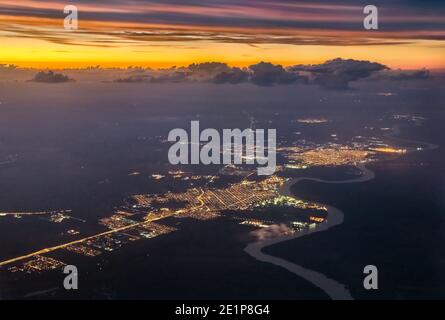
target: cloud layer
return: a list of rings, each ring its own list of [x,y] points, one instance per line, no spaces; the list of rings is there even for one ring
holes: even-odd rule
[[[254,0],[247,2],[228,0],[198,1],[150,0],[133,1],[115,0],[105,3],[97,0],[89,1],[76,1],[82,21],[82,30],[77,37],[72,37],[58,27],[64,16],[62,9],[66,3],[61,1],[26,0],[22,1],[0,0],[0,24],[3,32],[12,33],[19,37],[31,37],[62,44],[66,43],[97,46],[111,46],[117,44],[136,44],[155,41],[203,41],[256,44],[345,45],[391,44],[408,43],[417,40],[445,40],[445,22],[443,18],[445,7],[443,3],[429,1],[427,6],[423,2],[394,0],[376,1],[372,3],[385,9],[382,19],[386,29],[372,34],[362,29],[363,8],[366,3],[345,0],[339,1],[318,0],[314,1],[274,1]]]
[[[268,62],[261,62],[245,68],[231,67],[224,63],[212,62],[197,64],[192,64],[184,68],[178,68],[162,69],[157,71],[151,70],[141,70],[140,74],[117,79],[114,81],[131,83],[138,82],[146,82],[150,83],[161,82],[204,81],[219,84],[228,84],[251,83],[260,86],[266,86],[290,84],[315,84],[321,87],[331,89],[349,89],[351,82],[367,78],[374,74],[384,70],[389,70],[386,66],[378,63],[358,60],[337,58],[317,65],[299,65],[286,68],[280,65],[276,65]]]
[[[386,70],[389,68],[384,65],[378,63],[358,60],[336,58],[338,59],[329,60],[322,64],[305,66],[305,65],[294,66],[289,69],[295,71],[306,72],[310,74],[313,82],[318,84],[323,87],[334,89],[345,89],[349,88],[349,82],[356,81],[365,78],[378,71]]]
[[[408,71],[402,70],[392,70],[384,71],[374,74],[371,78],[371,80],[389,80],[393,81],[416,80],[421,80],[430,78],[430,74],[429,70],[423,69],[421,70]]]
[[[31,81],[35,82],[50,83],[62,83],[66,82],[73,81],[73,79],[71,79],[67,76],[60,73],[55,73],[52,71],[44,72],[46,71],[39,71]]]
[[[426,69],[416,70],[392,70],[380,63],[362,60],[336,58],[320,64],[306,65],[298,65],[286,67],[268,62],[262,62],[242,68],[230,66],[224,63],[217,62],[193,63],[186,67],[174,67],[162,69],[156,69],[139,67],[117,68],[103,68],[99,66],[77,69],[62,69],[61,73],[19,67],[12,65],[0,65],[0,80],[27,80],[34,75],[30,81],[48,83],[61,83],[76,80],[82,81],[149,84],[160,83],[205,82],[217,84],[235,84],[248,83],[259,86],[292,85],[316,85],[324,89],[339,90],[351,89],[354,82],[363,80],[370,81],[396,81],[428,79],[431,73]]]

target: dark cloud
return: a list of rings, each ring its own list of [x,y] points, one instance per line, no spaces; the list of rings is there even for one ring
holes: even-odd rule
[[[188,81],[191,74],[190,72],[182,70],[178,70],[172,69],[171,72],[162,73],[162,74],[156,76],[151,79],[151,82],[156,83],[162,83],[166,82],[167,83],[174,83]]]
[[[401,70],[389,70],[380,72],[375,74],[372,78],[372,80],[389,80],[393,81],[414,80],[419,80],[428,79],[430,76],[430,71],[426,69],[409,71]]]
[[[50,71],[40,71],[35,69],[17,68],[13,66],[0,65],[0,75],[12,80],[11,72],[21,76],[14,79],[19,79],[26,75],[26,79],[38,72],[31,81],[53,83],[67,82],[74,78],[79,80],[98,81],[109,81],[117,83],[170,83],[193,82],[208,82],[218,84],[230,84],[249,83],[260,86],[268,86],[290,84],[315,84],[323,88],[334,89],[349,89],[351,82],[362,80],[371,81],[387,80],[392,81],[418,79],[426,79],[430,77],[430,73],[427,69],[410,71],[404,70],[391,70],[384,65],[376,62],[337,58],[320,64],[291,66],[286,68],[281,65],[267,62],[262,62],[243,68],[229,66],[224,63],[215,62],[193,63],[186,67],[174,67],[163,69],[154,69],[135,66],[125,68],[102,68],[98,66],[80,69],[64,69],[57,73]]]
[[[143,75],[135,75],[131,76],[122,78],[119,78],[115,80],[113,80],[113,82],[120,83],[138,83],[149,82],[151,79],[151,77]]]
[[[210,81],[219,84],[230,83],[235,84],[245,82],[250,82],[257,85],[264,86],[268,86],[278,84],[287,84],[294,83],[298,81],[306,81],[306,78],[300,75],[296,72],[289,72],[280,65],[276,65],[266,62],[261,62],[243,69],[235,67],[231,67],[224,63],[212,62],[207,63],[191,64],[187,68],[190,73],[187,78],[190,80],[201,81]]]
[[[241,69],[236,67],[234,67],[229,71],[225,71],[218,74],[214,77],[213,82],[218,84],[222,84],[226,83],[235,84],[246,82],[249,80],[249,72],[246,70]]]
[[[62,83],[72,81],[74,80],[72,79],[67,76],[60,73],[55,73],[52,71],[44,72],[46,71],[39,71],[31,81],[37,82],[48,83]]]
[[[225,63],[215,62],[207,62],[203,63],[194,63],[188,66],[189,70],[195,73],[216,73],[230,71],[230,67]]]
[[[290,69],[288,70],[305,72],[309,74],[312,82],[317,84],[325,88],[334,89],[348,89],[350,82],[369,77],[375,72],[388,69],[389,68],[384,65],[374,62],[358,60],[337,58],[332,60],[326,61],[325,63],[314,65],[299,65],[288,68]]]
[[[302,76],[295,72],[291,72],[286,70],[280,65],[274,65],[270,63],[266,62],[261,62],[254,65],[249,66],[251,73],[250,81],[254,84],[264,86],[268,86],[276,84],[288,84],[293,83],[297,81],[306,81],[306,78]]]
[[[174,67],[166,69],[152,70],[145,69],[143,70],[133,67],[130,72],[137,74],[130,74],[130,76],[123,77],[113,81],[118,82],[136,83],[140,82],[155,83],[170,83],[190,81],[224,83],[239,83],[247,80],[248,76],[247,72],[235,67],[233,68],[224,63],[216,62],[206,62],[202,63],[195,63],[191,64],[187,67]]]
[[[2,69],[13,70],[18,68],[18,66],[13,64],[0,64],[0,69]]]
[[[204,63],[194,63],[188,66],[187,69],[190,73],[188,77],[189,80],[200,81],[211,81],[219,74],[224,72],[228,73],[232,70],[226,63],[214,62],[206,62]]]
[[[164,83],[162,82],[170,83],[174,83],[179,82],[188,81],[191,74],[192,73],[185,70],[175,68],[156,70],[147,69],[135,67],[126,70],[131,74],[129,76],[125,76],[112,81],[114,82],[123,83],[140,83],[144,82],[149,83]]]
[[[186,67],[152,70],[134,68],[130,70],[139,74],[129,74],[114,81],[117,82],[136,83],[145,82],[149,83],[164,82],[183,82],[187,81],[208,82],[212,82],[218,84],[237,84],[247,82],[260,86],[267,86],[289,84],[316,84],[324,88],[335,89],[348,89],[350,82],[368,78],[372,75],[388,69],[385,65],[373,62],[348,59],[343,59],[337,58],[320,64],[312,65],[298,65],[287,68],[267,62],[261,62],[242,69],[237,67],[231,67],[224,63],[213,62],[199,63],[195,63]],[[394,79],[412,78],[415,77],[420,78],[428,75],[423,72],[408,73],[398,74],[392,73],[388,75],[382,73],[381,78]]]

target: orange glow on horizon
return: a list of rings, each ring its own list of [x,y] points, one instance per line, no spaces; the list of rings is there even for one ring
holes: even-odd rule
[[[192,63],[211,62],[224,62],[232,66],[245,67],[263,61],[286,66],[301,64],[316,64],[339,57],[373,61],[384,64],[393,69],[418,69],[422,68],[435,69],[445,69],[444,57],[440,50],[416,45],[384,46],[306,46],[273,44],[254,47],[244,44],[208,43],[187,44],[182,42],[177,44],[165,43],[155,43],[154,46],[146,45],[142,47],[116,47],[102,48],[55,44],[50,44],[35,40],[34,44],[29,49],[29,44],[20,43],[11,43],[0,50],[0,63],[13,64],[24,67],[62,69],[67,68],[82,68],[97,65],[104,67],[115,67],[124,68],[130,66],[136,66],[158,68],[165,68],[175,66],[187,66]]]
[[[378,62],[394,69],[445,69],[444,30],[420,30],[378,31],[305,28],[254,25],[247,28],[235,25],[217,25],[209,23],[175,23],[167,21],[138,22],[85,19],[79,21],[79,31],[64,31],[62,18],[0,14],[0,63],[13,64],[24,67],[61,69],[66,68],[81,68],[94,65],[106,67],[122,67],[135,66],[161,68],[213,61],[224,62],[232,66],[242,67],[264,61],[286,66],[298,64],[317,64],[337,57]],[[289,16],[287,9],[294,7],[305,8],[319,8],[329,11],[321,15],[306,13],[297,16],[300,21],[330,21],[336,18],[333,8],[345,10],[339,19],[344,22],[357,20],[350,14],[359,8],[355,6],[329,6],[315,3],[307,4],[285,4],[273,3],[273,9],[255,8],[246,13],[241,5],[226,5],[218,7],[205,7],[185,5],[154,4],[144,7],[131,2],[109,7],[98,4],[78,5],[85,12],[116,13],[152,12],[174,12],[191,15],[195,10],[209,17],[221,17],[234,14],[241,17],[276,18]],[[9,7],[60,10],[61,4],[54,1],[25,0],[18,4],[14,1],[0,0],[1,5]],[[397,21],[401,17],[387,17],[392,21]],[[434,20],[437,16],[427,17]]]

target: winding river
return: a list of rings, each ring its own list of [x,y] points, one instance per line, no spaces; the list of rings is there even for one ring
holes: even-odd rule
[[[316,204],[327,207],[328,217],[323,223],[317,224],[314,228],[305,230],[291,235],[282,236],[271,239],[262,240],[248,244],[244,250],[251,256],[260,261],[270,263],[274,265],[282,267],[311,283],[322,290],[333,300],[352,300],[353,298],[346,286],[334,280],[319,272],[308,269],[281,258],[266,254],[262,250],[263,248],[286,241],[302,237],[313,233],[325,231],[334,226],[342,224],[344,220],[344,214],[339,208],[320,203]],[[373,179],[375,176],[374,172],[366,168],[364,164],[359,164],[355,166],[362,171],[361,175],[355,178],[344,180],[332,181],[309,177],[302,177],[290,179],[283,185],[279,191],[280,195],[287,196],[293,196],[291,192],[291,187],[302,181],[312,181],[330,184],[358,183],[365,182]],[[392,128],[392,132],[386,137],[396,140],[424,146],[421,150],[430,150],[438,148],[438,146],[430,143],[410,140],[394,137],[400,133],[400,127],[397,125]],[[407,152],[411,152],[420,151],[418,148],[407,148]]]

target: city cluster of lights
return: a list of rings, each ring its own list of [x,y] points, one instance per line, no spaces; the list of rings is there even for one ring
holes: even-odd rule
[[[313,203],[305,202],[305,201],[288,196],[278,196],[272,199],[262,201],[256,204],[257,207],[283,206],[289,207],[293,207],[301,209],[309,209],[316,210],[327,211],[327,207],[323,206]]]

